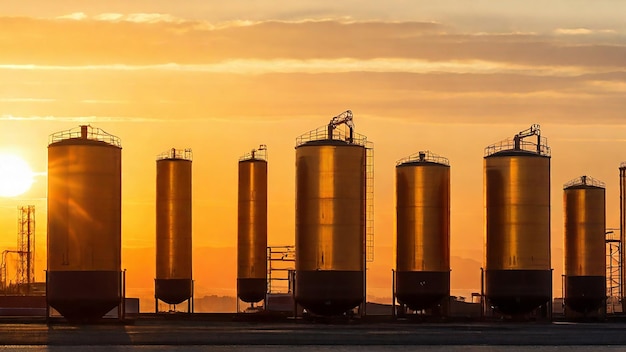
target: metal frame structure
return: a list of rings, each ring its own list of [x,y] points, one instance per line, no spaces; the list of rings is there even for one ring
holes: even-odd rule
[[[622,297],[622,274],[622,243],[620,237],[618,228],[607,228],[605,234],[606,256],[606,287],[607,293],[606,310],[608,314],[615,313],[615,306],[618,305]]]
[[[508,138],[488,146],[484,150],[484,156],[489,156],[501,151],[514,150],[521,150],[530,152],[545,156],[550,156],[551,152],[550,148],[547,144],[547,140],[545,137],[541,137],[540,126],[534,123],[531,127],[523,131],[521,131],[512,138]],[[529,141],[525,141],[522,139],[536,135],[537,138],[535,142]]]
[[[14,293],[27,294],[31,292],[31,284],[35,282],[35,205],[30,205],[26,206],[18,206],[17,229],[17,250],[6,250],[2,252],[2,256],[0,264],[0,290],[6,293]],[[10,287],[8,281],[8,272],[7,263],[9,254],[17,254],[16,265],[15,281]]]
[[[293,291],[293,284],[291,280],[290,272],[295,271],[295,246],[292,245],[288,246],[267,246],[267,266],[268,270],[267,275],[267,293],[289,293]],[[285,280],[288,283],[286,288],[284,284]]]
[[[34,282],[35,264],[35,206],[32,205],[18,207],[18,249],[17,284],[20,285],[26,285],[26,291],[30,293],[30,284]]]

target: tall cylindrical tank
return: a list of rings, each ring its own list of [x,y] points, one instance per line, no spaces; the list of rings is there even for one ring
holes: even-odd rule
[[[303,307],[314,314],[327,315],[342,314],[363,302],[365,290],[364,285],[366,237],[366,141],[365,137],[351,133],[349,138],[341,139],[341,135],[333,135],[332,130],[335,126],[329,125],[329,135],[324,128],[305,135],[298,139],[296,149],[296,266],[295,299]]]
[[[540,306],[545,306],[550,301],[552,288],[550,246],[550,162],[549,149],[545,140],[540,137],[539,126],[535,125],[530,129],[521,132],[512,140],[505,141],[486,148],[484,162],[485,236],[486,255],[485,262],[485,293],[491,304],[504,314],[518,315],[527,313]],[[525,141],[522,138],[537,136],[537,143]]]
[[[262,145],[259,149],[245,155],[239,160],[238,179],[238,206],[237,283],[237,295],[243,302],[254,303],[263,300],[267,291],[267,171],[266,148]]]
[[[605,189],[604,184],[588,176],[582,176],[571,181],[564,185],[565,237],[565,302],[567,306],[577,312],[584,313],[596,310],[601,307],[605,300],[606,292],[605,203]]]
[[[119,139],[100,130],[82,125],[79,130],[69,130],[51,135],[48,150],[48,220],[47,243],[47,303],[67,319],[97,319],[121,303],[121,148]]]
[[[449,243],[450,221],[450,169],[448,160],[428,152],[420,152],[397,162],[396,169],[397,234],[396,249],[396,295],[399,302],[414,310],[430,308],[448,296],[450,292],[450,247]]]
[[[190,149],[172,149],[159,155],[156,162],[156,264],[155,297],[169,304],[177,304],[191,298],[192,293],[192,153]]]

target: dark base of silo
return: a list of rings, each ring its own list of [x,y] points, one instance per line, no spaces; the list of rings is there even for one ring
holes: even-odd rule
[[[296,271],[296,283],[295,298],[297,303],[312,313],[319,315],[340,315],[357,306],[363,301],[364,290],[363,285],[363,272],[359,271]]]
[[[265,299],[265,295],[267,291],[267,280],[264,278],[237,278],[237,294],[239,298],[244,302],[251,303],[255,303]]]
[[[396,296],[399,302],[406,305],[412,310],[420,310],[430,308],[438,304],[443,299],[449,296],[450,290],[450,272],[406,271],[408,272],[396,272]]]
[[[566,276],[566,287],[565,302],[568,307],[580,313],[585,313],[594,311],[600,308],[605,303],[606,287],[606,278],[603,276]]]
[[[47,276],[47,303],[67,319],[84,321],[97,320],[121,303],[120,287],[121,273],[116,271],[48,271]]]
[[[155,297],[160,300],[169,304],[179,304],[189,299],[192,294],[192,279],[155,279]]]
[[[552,272],[549,270],[486,270],[485,275],[486,295],[491,304],[499,311],[504,314],[513,315],[520,315],[528,313],[540,306],[547,303],[551,300],[552,280]]]

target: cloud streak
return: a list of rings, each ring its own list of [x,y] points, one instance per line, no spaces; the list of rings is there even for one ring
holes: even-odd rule
[[[621,124],[626,103],[623,98],[626,81],[626,41],[619,34],[586,27],[561,27],[561,35],[552,30],[544,33],[512,28],[509,32],[462,32],[447,24],[428,22],[356,21],[349,19],[286,21],[245,21],[222,26],[199,20],[187,20],[165,15],[102,13],[98,15],[76,15],[71,19],[0,18],[0,53],[1,88],[12,93],[0,100],[0,110],[5,120],[20,116],[59,121],[128,121],[133,122],[173,120],[196,121],[219,119],[226,121],[285,121],[295,116],[310,115],[349,108],[369,114],[422,122],[516,123],[538,115],[547,121],[561,123],[584,123],[593,115],[594,123]]]
[[[10,64],[0,64],[0,70],[84,71],[154,71],[195,72],[255,75],[273,73],[330,73],[371,72],[434,73],[439,72],[477,74],[503,73],[508,74],[526,74],[536,76],[573,76],[590,73],[600,73],[623,69],[623,67],[547,66],[508,64],[499,62],[478,60],[456,61],[432,61],[416,59],[405,59],[385,58],[364,60],[347,58],[339,59],[321,59],[299,60],[290,59],[260,60],[248,59],[230,60],[206,64],[185,64],[173,63],[149,65],[131,65],[125,64],[68,66],[64,65]]]
[[[90,123],[113,122],[135,122],[139,123],[144,122],[164,122],[164,119],[134,117],[121,117],[99,116],[55,116],[51,115],[47,116],[15,116],[6,114],[8,115],[0,115],[0,121],[44,121],[67,122]]]
[[[236,21],[224,26],[216,25],[203,21],[189,21],[162,14],[144,14],[124,15],[108,13],[90,17],[74,14],[78,20],[50,20],[22,18],[0,18],[0,51],[4,53],[0,59],[1,64],[95,67],[105,66],[120,69],[131,66],[169,65],[242,64],[244,70],[256,61],[279,61],[292,66],[301,61],[313,66],[318,59],[322,63],[349,59],[370,62],[393,59],[406,60],[407,65],[441,62],[443,66],[452,63],[495,63],[512,66],[563,67],[609,68],[626,67],[626,36],[606,34],[613,29],[596,30],[586,29],[559,29],[557,33],[577,33],[585,35],[557,35],[553,32],[546,34],[518,31],[508,33],[460,32],[450,26],[432,22],[356,21],[335,20],[286,22],[282,21]]]
[[[554,30],[555,34],[566,35],[582,35],[603,34],[617,34],[617,30],[607,29],[601,29],[577,28],[561,28]]]

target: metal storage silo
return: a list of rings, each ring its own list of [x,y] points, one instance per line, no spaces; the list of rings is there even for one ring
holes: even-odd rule
[[[243,302],[254,303],[263,300],[267,291],[267,170],[266,147],[262,144],[259,149],[245,155],[239,160],[238,179],[238,218],[237,271],[237,295]]]
[[[541,138],[539,126],[534,124],[530,129],[521,132],[513,138],[485,148],[484,167],[485,235],[486,256],[485,261],[485,293],[491,304],[504,314],[514,315],[527,313],[550,301],[552,288],[550,246],[550,152],[545,138]],[[537,138],[532,142],[523,139],[532,136]]]
[[[157,156],[156,165],[156,263],[155,298],[169,304],[178,304],[186,300],[191,300],[193,296],[192,260],[192,149],[176,149],[172,149]],[[189,301],[189,306],[191,311],[191,301]]]
[[[606,298],[606,274],[605,221],[605,188],[603,183],[588,176],[582,176],[564,184],[565,234],[565,302],[568,307],[580,313],[586,313],[596,310],[602,306]]]
[[[450,222],[450,169],[448,160],[428,152],[419,153],[398,161],[396,167],[397,236],[396,247],[396,270],[395,291],[399,302],[414,310],[426,309],[434,306],[443,299],[448,297],[450,292],[450,246],[449,242]]]
[[[342,314],[363,302],[365,290],[366,228],[366,190],[367,142],[365,137],[353,133],[352,115],[349,110],[332,119],[329,125],[297,138],[296,155],[296,264],[295,299],[302,307],[315,314],[326,315]],[[349,127],[349,135],[344,135],[334,129],[343,123]]]
[[[88,126],[80,126],[80,130],[69,130],[51,135],[48,150],[48,220],[47,243],[47,284],[46,291],[48,304],[68,319],[97,319],[120,304],[122,298],[121,279],[121,148],[119,138]]]

